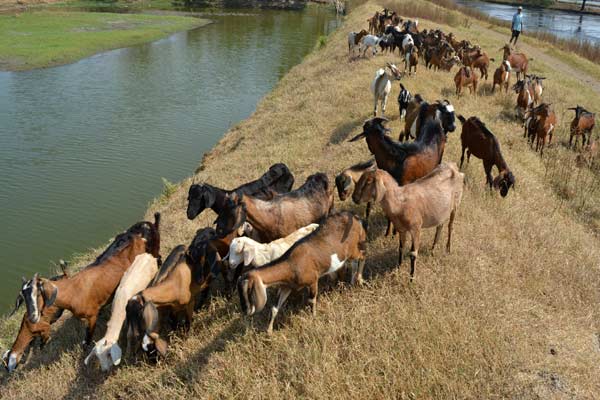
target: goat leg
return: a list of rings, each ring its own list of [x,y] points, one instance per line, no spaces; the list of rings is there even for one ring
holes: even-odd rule
[[[277,306],[272,307],[271,317],[267,331],[268,335],[272,335],[274,322],[279,310],[280,310],[287,299],[291,292],[291,288],[280,288],[278,292],[278,301]]]
[[[453,223],[455,218],[456,213],[456,209],[455,209],[451,212],[448,224],[448,236],[446,248],[447,253],[451,253],[451,239],[453,227]]]
[[[386,231],[385,235],[386,237],[389,236],[392,230],[392,223],[390,219],[388,219],[388,222]]]
[[[85,340],[83,344],[85,345],[89,345],[93,343],[93,336],[95,329],[97,319],[97,315],[94,315],[88,318],[87,317],[88,323],[88,324],[86,332],[86,336]]]
[[[410,255],[411,261],[410,277],[410,281],[412,282],[414,278],[414,274],[416,267],[416,260],[418,255],[418,251],[420,244],[420,231],[417,227],[417,229],[411,232],[412,240],[412,246]]]
[[[318,283],[318,278],[317,280],[309,286],[309,292],[310,296],[309,300],[308,300],[311,305],[312,311],[313,316],[316,316],[317,306]]]
[[[432,247],[431,249],[432,253],[435,249],[436,245],[438,242],[443,226],[443,224],[437,226]]]

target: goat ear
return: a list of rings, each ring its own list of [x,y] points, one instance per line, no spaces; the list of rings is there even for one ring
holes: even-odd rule
[[[154,341],[155,346],[160,355],[164,357],[166,354],[168,346],[165,340],[159,337],[157,337]]]
[[[44,307],[48,307],[54,304],[58,293],[58,288],[53,284],[49,281],[45,279],[40,279],[39,284],[40,291],[44,300]]]
[[[255,258],[255,248],[248,248],[250,249],[245,249],[243,252],[244,260],[244,264],[245,266],[249,266],[253,261]]]
[[[378,203],[381,202],[384,196],[386,189],[378,175],[379,174],[376,174],[373,189],[373,195],[374,201]]]
[[[95,353],[95,346],[84,360],[84,364],[87,366],[88,366],[90,361],[92,357]]]
[[[11,317],[15,314],[19,307],[23,304],[24,300],[22,293],[19,293],[19,294],[16,299],[15,304],[15,306],[9,317]]]
[[[122,352],[120,346],[116,343],[115,343],[111,346],[110,351],[110,353],[112,361],[115,366],[119,365],[121,361]]]

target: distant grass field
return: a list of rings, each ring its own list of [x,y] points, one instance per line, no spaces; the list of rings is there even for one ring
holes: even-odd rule
[[[210,21],[195,18],[175,16],[162,16],[135,14],[46,11],[35,11],[9,15],[0,15],[0,70],[22,70],[66,64],[103,51],[134,45],[158,39],[172,33],[204,25]]]
[[[127,360],[110,375],[82,365],[85,354],[79,345],[84,332],[82,323],[66,317],[53,328],[53,339],[42,352],[36,348],[30,362],[12,376],[0,375],[0,396],[8,399],[107,398],[147,399],[222,398],[259,399],[520,399],[598,399],[600,391],[600,223],[600,192],[589,190],[599,179],[592,170],[573,166],[577,153],[564,147],[571,114],[564,109],[579,103],[594,111],[600,110],[599,95],[575,74],[568,75],[538,58],[531,63],[531,72],[546,75],[544,101],[552,103],[560,119],[553,143],[542,159],[524,142],[522,126],[512,118],[516,94],[490,93],[491,81],[481,82],[479,96],[454,96],[453,73],[425,71],[421,64],[416,76],[403,79],[404,86],[428,100],[449,99],[462,116],[478,115],[498,137],[504,155],[518,182],[505,199],[487,190],[481,161],[474,158],[464,168],[467,185],[455,224],[451,254],[430,250],[434,230],[424,233],[415,283],[408,284],[408,265],[397,268],[397,239],[383,237],[386,222],[379,206],[374,208],[370,225],[365,287],[323,284],[316,318],[307,311],[306,295],[295,293],[280,314],[271,338],[265,335],[269,307],[248,326],[240,314],[238,299],[215,292],[207,306],[196,313],[190,332],[172,332],[168,356],[156,365]],[[402,63],[398,54],[348,61],[346,34],[366,27],[366,19],[383,5],[371,1],[350,13],[341,29],[315,44],[316,50],[291,70],[259,105],[251,117],[232,128],[204,159],[198,173],[164,192],[164,196],[149,207],[146,218],[160,210],[163,256],[178,244],[188,244],[197,229],[211,225],[215,217],[209,210],[191,222],[185,216],[187,189],[193,180],[231,188],[261,175],[272,163],[285,162],[296,176],[296,188],[314,171],[326,172],[331,180],[345,167],[371,157],[364,141],[352,143],[346,141],[361,131],[363,121],[372,115],[372,97],[368,89],[376,70],[387,62]],[[495,60],[491,72],[501,60],[497,51],[506,39],[485,24],[420,0],[390,1],[385,5],[430,15],[452,15],[447,24],[421,19],[422,28],[439,28],[480,44]],[[12,345],[23,311],[17,316],[0,322],[0,349]],[[388,105],[389,126],[395,139],[402,126],[395,101],[400,89],[395,81]],[[460,122],[457,131],[449,134],[443,161],[460,160]],[[365,207],[336,201],[336,209],[351,209],[362,216]],[[103,336],[106,316],[99,323],[96,338]]]

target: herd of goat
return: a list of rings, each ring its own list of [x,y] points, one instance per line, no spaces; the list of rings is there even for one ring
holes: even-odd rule
[[[259,178],[229,191],[207,184],[191,184],[188,195],[187,218],[192,220],[209,208],[217,214],[216,226],[199,229],[189,244],[176,246],[163,262],[160,253],[160,214],[155,214],[153,222],[139,222],[120,234],[93,263],[71,275],[62,262],[62,274],[48,279],[35,274],[30,280],[24,278],[13,313],[23,304],[27,307],[16,340],[2,358],[9,372],[14,371],[35,338],[40,338],[40,348],[50,340],[51,325],[67,310],[87,324],[84,344],[90,346],[85,365],[97,358],[102,371],[120,363],[122,355],[119,340],[122,331],[126,333],[127,353],[134,355],[142,350],[150,360],[165,355],[168,345],[163,333],[181,322],[189,329],[195,309],[201,307],[215,281],[222,278],[227,291],[237,290],[242,313],[250,316],[263,310],[267,302],[267,288],[278,288],[267,331],[272,332],[275,319],[290,294],[307,287],[312,311],[316,313],[319,279],[326,275],[344,280],[350,271],[350,284],[362,284],[366,257],[368,220],[373,205],[379,204],[388,220],[386,235],[398,235],[398,265],[402,264],[409,235],[410,280],[414,277],[422,229],[435,227],[434,249],[446,222],[448,226],[446,250],[450,252],[453,223],[462,199],[465,179],[456,164],[442,162],[447,135],[456,129],[455,118],[461,122],[462,166],[465,154],[482,159],[487,184],[504,198],[515,184],[515,178],[504,158],[497,138],[479,118],[456,115],[453,106],[447,100],[428,103],[418,93],[413,96],[402,83],[398,98],[400,118],[406,121],[398,142],[389,137],[384,114],[392,83],[405,75],[390,63],[378,70],[371,86],[375,98],[374,117],[364,123],[361,132],[349,142],[364,140],[374,158],[348,167],[336,176],[334,186],[326,174],[319,173],[309,176],[299,188],[292,190],[295,178],[285,164],[275,164]],[[349,51],[353,52],[357,46],[365,56],[368,49],[394,52],[397,47],[410,74],[422,57],[427,67],[450,71],[455,64],[461,66],[455,78],[458,95],[466,85],[476,94],[478,79],[486,79],[491,59],[480,48],[439,30],[418,32],[418,21],[405,21],[394,12],[383,10],[369,19],[369,31],[351,32],[348,37]],[[504,58],[494,75],[494,84],[508,91],[510,76],[514,70],[520,79],[513,87],[518,94],[516,113],[523,120],[526,137],[537,140],[542,152],[547,136],[551,139],[556,117],[549,104],[541,102],[543,77],[527,75],[528,60],[524,54],[514,54],[508,45],[503,48]],[[577,105],[570,138],[583,136],[583,144],[589,144],[596,116]],[[361,219],[351,212],[334,210],[334,188],[342,202],[351,197],[354,203],[366,205],[365,218]],[[111,314],[104,337],[93,342],[97,318],[101,308],[112,301]],[[377,116],[377,102],[381,102],[381,116]],[[491,174],[494,166],[499,170],[496,178]]]

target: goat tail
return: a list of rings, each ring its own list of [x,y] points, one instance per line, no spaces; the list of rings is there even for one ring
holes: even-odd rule
[[[488,59],[492,62],[495,62],[495,58],[490,58]]]
[[[466,120],[462,115],[458,114],[457,117],[460,121],[462,125],[463,124],[467,121]]]

